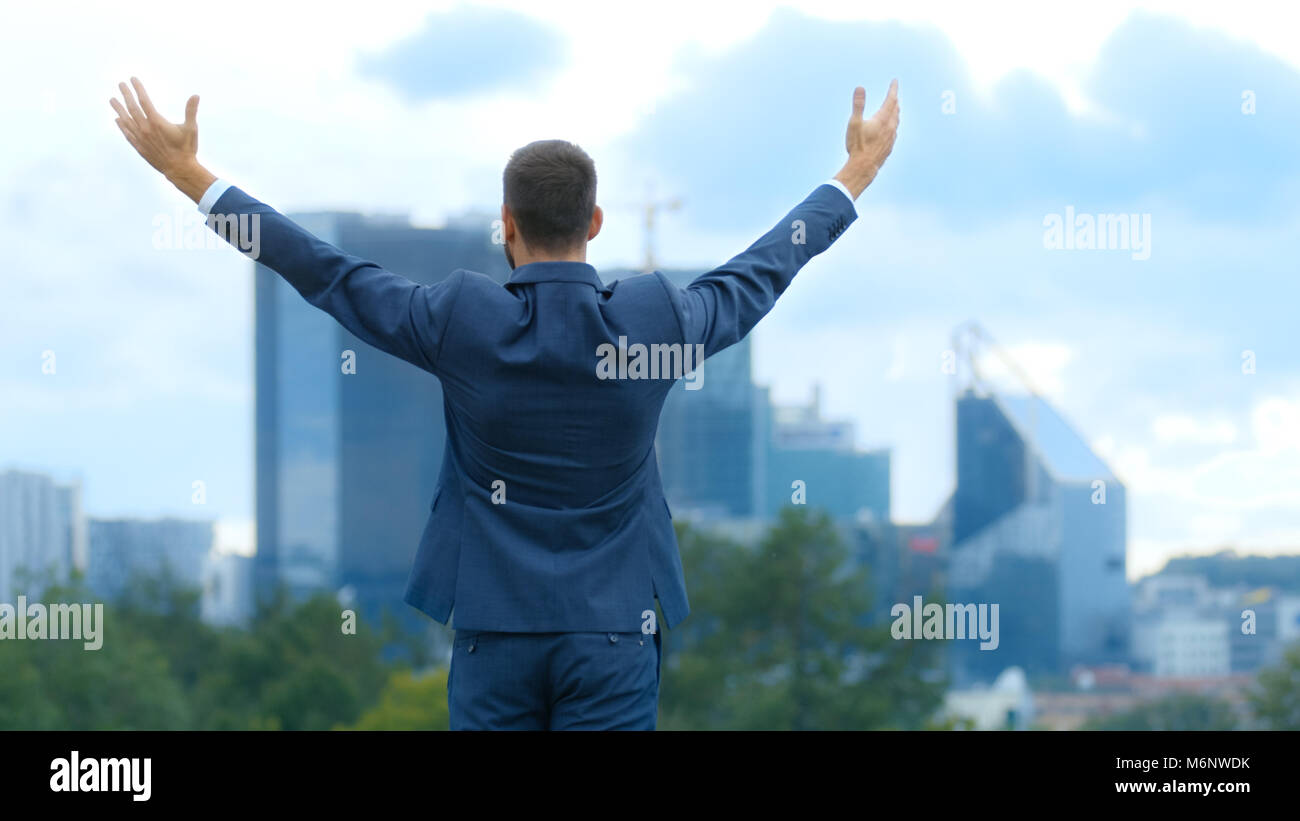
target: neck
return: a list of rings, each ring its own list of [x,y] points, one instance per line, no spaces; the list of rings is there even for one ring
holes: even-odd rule
[[[514,258],[514,263],[516,267],[539,262],[586,262],[586,243],[564,252],[552,252],[532,253],[526,248],[520,248]]]

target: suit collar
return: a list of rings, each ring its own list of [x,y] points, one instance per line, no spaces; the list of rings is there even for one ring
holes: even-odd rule
[[[584,262],[558,261],[541,261],[520,266],[515,269],[507,281],[506,285],[546,282],[577,282],[589,284],[598,290],[603,290],[604,286],[592,265]]]

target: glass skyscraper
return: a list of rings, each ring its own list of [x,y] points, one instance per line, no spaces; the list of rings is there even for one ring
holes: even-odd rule
[[[956,400],[957,486],[952,501],[952,540],[948,592],[950,603],[999,604],[1000,642],[996,650],[981,651],[975,641],[952,642],[957,677],[990,681],[1005,668],[1016,665],[1030,673],[1059,674],[1075,665],[1128,662],[1130,608],[1126,578],[1126,495],[1124,486],[1062,417],[1043,398],[977,394],[969,390]]]

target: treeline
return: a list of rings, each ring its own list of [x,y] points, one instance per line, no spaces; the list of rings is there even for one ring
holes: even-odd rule
[[[135,579],[120,601],[104,604],[102,648],[87,652],[80,641],[0,640],[0,729],[167,730],[334,729],[376,719],[367,713],[392,698],[387,691],[402,684],[402,670],[384,659],[383,646],[392,639],[360,622],[353,636],[342,633],[340,603],[326,594],[295,603],[281,596],[263,606],[247,629],[211,626],[200,620],[199,592],[177,586],[167,579]],[[43,601],[93,602],[93,595],[75,585],[44,591]],[[431,699],[429,716],[410,717],[413,726],[437,724],[439,706],[446,727],[445,689],[442,703]]]
[[[419,641],[358,619],[354,635],[341,630],[342,605],[328,594],[297,602],[282,596],[262,606],[247,628],[215,627],[200,620],[199,594],[165,579],[136,579],[121,598],[104,606],[103,647],[90,653],[77,641],[0,641],[0,729],[435,729],[447,727],[445,630],[435,625]],[[800,509],[787,513],[757,545],[742,545],[684,527],[679,531],[693,607],[689,620],[665,636],[660,727],[711,729],[752,728],[785,729],[923,727],[940,703],[943,683],[931,643],[890,641],[887,626],[868,625],[870,587],[865,572],[854,564],[827,516]],[[42,601],[88,602],[95,597],[76,584],[45,591]]]
[[[199,594],[164,579],[135,579],[122,599],[105,605],[102,649],[87,652],[80,641],[0,640],[0,729],[197,729],[201,730],[446,729],[446,629],[431,623],[428,636],[403,636],[394,626],[357,621],[354,635],[341,629],[343,605],[329,594],[298,601],[281,596],[263,604],[247,628],[215,627],[200,620]],[[922,729],[936,726],[946,683],[941,642],[894,641],[887,624],[871,623],[871,586],[866,569],[854,561],[827,515],[792,507],[754,544],[743,544],[679,524],[679,539],[693,610],[688,620],[664,636],[660,729]],[[1196,697],[1151,705],[1092,724],[1098,729],[1217,729],[1244,726],[1240,712]],[[1262,674],[1249,699],[1248,727],[1300,730],[1300,652],[1297,648],[1280,667]],[[94,597],[77,585],[45,591],[42,601],[89,602]]]

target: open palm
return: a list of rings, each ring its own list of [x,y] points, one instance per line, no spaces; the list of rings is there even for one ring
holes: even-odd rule
[[[897,80],[893,80],[884,102],[871,118],[864,119],[865,89],[860,86],[854,90],[852,114],[847,127],[845,145],[850,157],[867,163],[874,169],[879,169],[892,150],[899,121],[899,109],[897,97]]]
[[[128,141],[149,164],[162,173],[168,174],[195,161],[198,144],[198,129],[196,119],[199,98],[196,94],[187,101],[184,122],[177,124],[164,119],[153,105],[141,82],[133,77],[130,82],[139,98],[139,103],[126,83],[118,83],[124,101],[113,98],[110,103],[119,116],[116,122]]]

